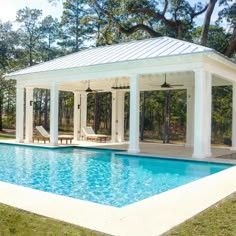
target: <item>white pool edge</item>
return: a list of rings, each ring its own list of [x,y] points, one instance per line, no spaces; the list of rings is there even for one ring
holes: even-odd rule
[[[165,232],[207,208],[236,191],[236,181],[231,181],[236,178],[236,166],[225,170],[182,186],[149,198],[122,208],[111,207],[58,195],[2,182],[0,182],[0,202],[18,208],[38,214],[81,226],[113,235],[128,236],[141,236],[145,235],[152,236],[156,236]]]

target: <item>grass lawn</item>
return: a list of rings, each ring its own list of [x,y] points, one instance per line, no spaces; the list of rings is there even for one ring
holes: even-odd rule
[[[105,234],[98,233],[78,226],[72,225],[62,222],[45,217],[26,212],[15,208],[0,204],[0,236],[16,235],[17,236],[62,236],[101,236]]]
[[[183,236],[236,236],[236,193],[235,193],[223,200],[206,210],[196,216],[177,226],[168,232],[162,235],[164,236],[178,236],[176,235]],[[236,180],[231,180],[234,181]]]
[[[9,139],[15,139],[15,136],[13,135],[4,134],[0,134],[0,140]]]

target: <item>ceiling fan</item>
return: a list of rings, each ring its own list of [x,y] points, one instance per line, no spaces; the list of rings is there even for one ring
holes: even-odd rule
[[[165,79],[163,84],[160,85],[161,88],[165,89],[169,89],[170,88],[184,86],[183,84],[173,84],[167,83],[166,78],[166,74],[165,72],[164,77]]]
[[[88,79],[88,87],[84,90],[80,90],[87,93],[95,93],[100,91],[104,91],[99,89],[94,90],[96,89],[91,89],[90,85],[90,81]]]

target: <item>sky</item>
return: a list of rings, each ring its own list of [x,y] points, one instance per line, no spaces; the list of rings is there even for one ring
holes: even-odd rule
[[[51,15],[55,18],[56,16],[59,20],[60,19],[62,12],[62,5],[60,2],[55,6],[51,6],[53,5],[48,2],[48,0],[0,0],[1,5],[0,10],[0,18],[3,22],[10,21],[15,21],[16,17],[16,13],[18,10],[23,8],[27,6],[30,8],[34,8],[43,10],[43,16]]]

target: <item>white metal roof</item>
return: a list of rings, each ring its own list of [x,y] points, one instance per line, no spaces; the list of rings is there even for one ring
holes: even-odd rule
[[[153,38],[144,40],[135,41],[113,45],[94,48],[83,50],[66,56],[60,57],[50,61],[38,64],[31,67],[14,72],[5,76],[15,76],[34,73],[45,71],[49,71],[61,69],[74,68],[96,65],[107,64],[111,63],[129,61],[142,59],[155,58],[176,55],[180,55],[214,51],[213,49],[205,47],[192,43],[180,40],[167,37],[161,37],[157,38]]]

